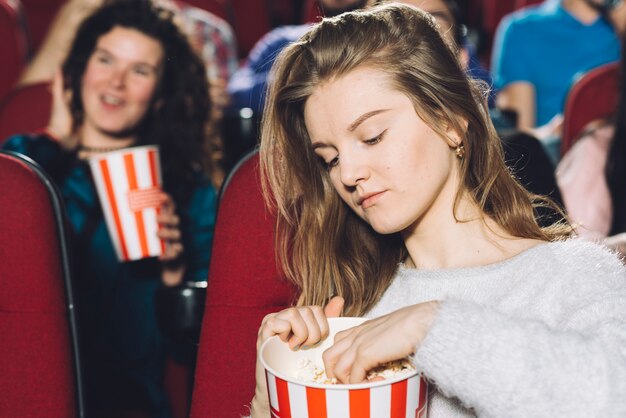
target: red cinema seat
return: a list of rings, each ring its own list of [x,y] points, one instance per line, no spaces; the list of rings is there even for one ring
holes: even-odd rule
[[[617,108],[619,92],[619,61],[600,66],[583,74],[574,81],[568,93],[565,105],[563,125],[563,132],[561,148],[562,157],[571,147],[587,125],[592,121],[611,117]]]
[[[2,69],[0,72],[0,99],[4,97],[11,89],[17,81],[23,68],[27,61],[29,53],[28,39],[25,24],[26,26],[22,5],[19,0],[0,0],[0,59],[2,63]]]
[[[515,9],[518,9],[529,6],[536,5],[542,2],[544,0],[516,0],[515,3]]]
[[[68,2],[68,0],[21,0],[25,10],[25,14],[28,25],[32,51],[36,51],[40,47],[48,32],[50,26],[54,20],[63,4]]]
[[[303,10],[303,14],[302,23],[311,23],[318,22],[323,13],[317,0],[305,0]]]
[[[483,28],[489,36],[491,40],[499,24],[503,17],[515,10],[516,5],[514,0],[483,0]]]
[[[260,38],[271,30],[271,25],[267,2],[261,1],[239,0],[229,0],[230,10],[230,22],[234,29],[237,37],[238,49],[240,57],[246,57],[252,48]]]
[[[258,329],[265,314],[284,309],[295,301],[295,289],[277,269],[274,247],[275,218],[266,208],[261,194],[258,153],[254,151],[243,159],[230,173],[223,186],[218,212],[208,279],[207,297],[198,352],[191,412],[191,418],[226,417],[238,417],[249,414],[249,405],[254,394],[255,382],[256,342]]]
[[[0,103],[0,144],[10,136],[19,133],[34,132],[47,126],[49,121],[52,101],[52,97],[49,84],[43,82],[29,85],[20,86],[12,90]]]
[[[0,151],[0,229],[2,237],[0,241],[0,357],[0,417],[28,417],[69,418],[85,416],[74,306],[63,205],[59,193],[49,178],[38,165],[28,158],[18,154]]]

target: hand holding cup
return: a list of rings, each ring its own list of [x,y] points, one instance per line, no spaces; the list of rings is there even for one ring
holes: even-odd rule
[[[157,236],[165,242],[165,251],[158,258],[163,263],[162,279],[163,283],[168,286],[175,286],[181,282],[184,274],[185,266],[181,259],[184,249],[182,241],[182,235],[179,227],[180,219],[176,214],[175,204],[170,195],[163,193],[164,199],[160,212],[157,217],[157,221],[159,225]]]

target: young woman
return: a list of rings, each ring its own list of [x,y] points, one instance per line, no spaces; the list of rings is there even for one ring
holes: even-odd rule
[[[29,155],[51,173],[62,191],[74,236],[80,333],[89,410],[96,416],[124,416],[125,411],[140,411],[152,416],[168,416],[168,406],[162,390],[163,367],[166,345],[156,323],[154,300],[156,290],[162,286],[206,279],[215,216],[216,192],[210,179],[213,172],[210,156],[205,151],[205,131],[210,105],[204,67],[174,23],[169,12],[155,7],[149,2],[124,1],[105,6],[84,21],[54,86],[54,102],[50,125],[45,133],[15,136],[3,147]],[[165,194],[159,236],[169,244],[163,257],[123,263],[117,260],[106,226],[86,159],[102,152],[155,143],[160,149]]]
[[[371,367],[411,355],[418,369],[433,383],[428,416],[619,416],[625,413],[626,367],[626,271],[613,253],[591,243],[567,239],[571,229],[564,223],[541,229],[535,220],[533,206],[539,197],[529,195],[512,177],[503,162],[501,146],[488,117],[485,101],[464,73],[454,54],[442,39],[429,15],[409,6],[392,4],[323,21],[285,50],[277,62],[268,97],[261,146],[262,171],[267,180],[268,201],[275,201],[278,215],[278,240],[283,268],[301,290],[298,306],[266,316],[259,331],[258,344],[277,334],[294,349],[314,344],[327,334],[327,315],[366,316],[372,320],[340,334],[324,355],[326,373],[344,383],[362,382]],[[252,417],[268,416],[265,379],[259,365]]]

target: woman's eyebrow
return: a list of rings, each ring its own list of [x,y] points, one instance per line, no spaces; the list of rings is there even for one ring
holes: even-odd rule
[[[354,122],[352,122],[348,128],[348,132],[353,132],[358,126],[366,120],[371,117],[387,111],[391,109],[378,109],[380,110],[376,110],[368,112],[367,112],[358,117]]]
[[[158,65],[153,64],[149,62],[143,61],[136,61],[138,62],[133,62],[134,65],[140,65],[150,67],[154,72],[158,71]],[[103,47],[96,47],[94,51],[94,53],[103,53],[108,55],[114,58],[118,58],[117,57],[114,53]]]
[[[322,142],[316,142],[311,144],[312,146],[312,150],[315,151],[316,149],[329,147],[329,145]]]

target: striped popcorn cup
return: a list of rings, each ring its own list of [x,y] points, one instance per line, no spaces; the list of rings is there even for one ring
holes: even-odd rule
[[[163,200],[162,185],[158,146],[139,146],[101,154],[88,159],[109,233],[119,260],[128,261],[162,255],[165,249],[164,242],[157,237],[158,224],[156,218]]]
[[[427,413],[427,382],[415,371],[384,380],[358,384],[325,384],[306,382],[296,378],[303,363],[323,364],[322,353],[331,346],[336,333],[362,323],[365,318],[329,318],[330,334],[326,339],[314,347],[292,351],[277,335],[265,341],[261,348],[260,359],[265,369],[272,418],[425,418]]]

